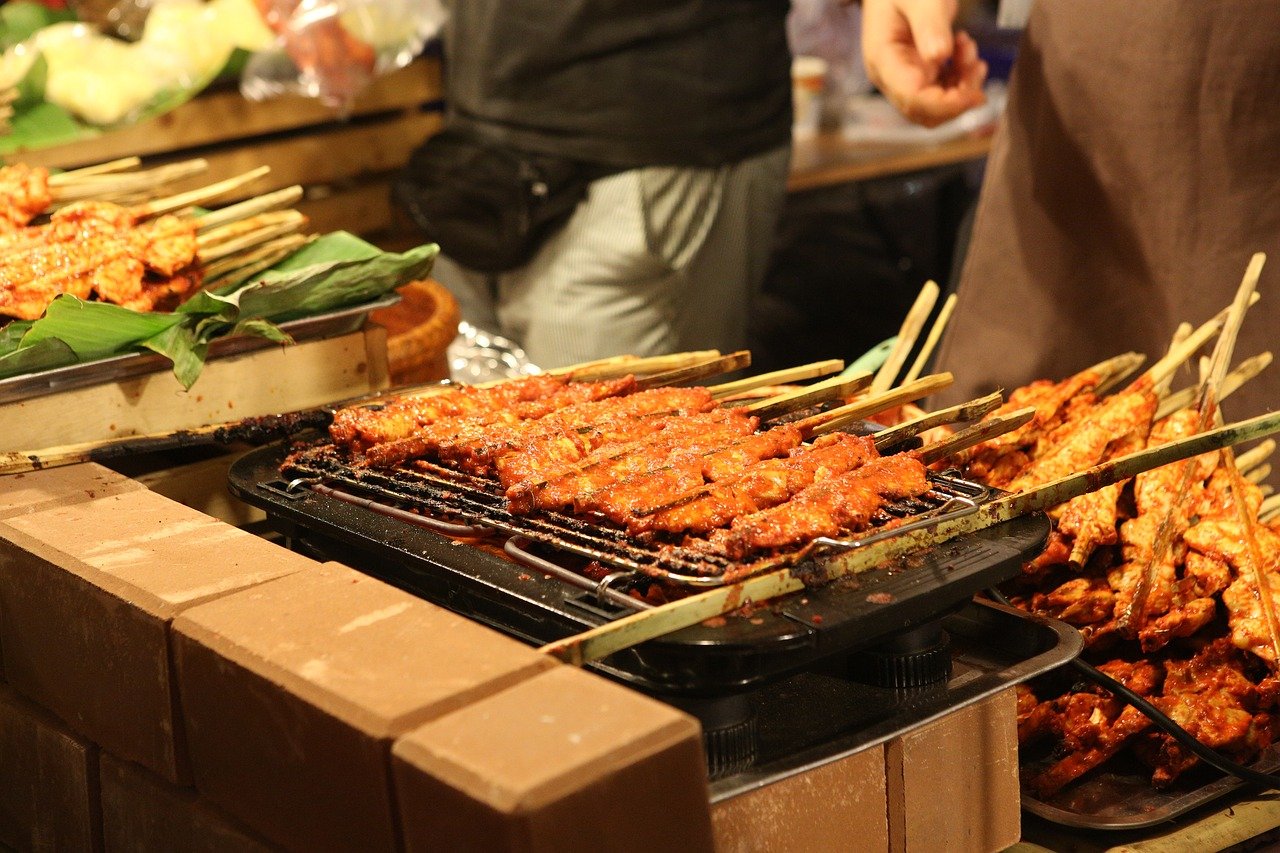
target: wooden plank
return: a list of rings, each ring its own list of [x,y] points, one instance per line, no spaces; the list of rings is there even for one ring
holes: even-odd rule
[[[969,136],[934,144],[855,143],[845,140],[838,131],[829,131],[811,139],[794,141],[788,190],[794,192],[842,183],[871,179],[954,164],[984,158],[990,150],[991,140],[989,136]]]
[[[377,177],[361,183],[358,187],[330,192],[324,187],[320,195],[301,202],[294,207],[308,217],[309,223],[306,230],[311,233],[324,234],[339,230],[345,230],[357,235],[378,234],[405,230],[411,224],[398,218],[392,206],[389,178]]]
[[[193,427],[244,417],[308,408],[389,387],[384,328],[370,323],[365,331],[288,346],[273,346],[241,355],[211,360],[191,390],[185,391],[168,371],[41,396],[0,406],[0,450],[11,451]]]
[[[262,102],[247,101],[235,88],[207,92],[163,116],[89,139],[54,147],[18,152],[10,158],[37,165],[71,168],[131,155],[149,156],[340,121],[339,114],[314,99],[288,95]],[[356,102],[350,115],[356,117],[391,111],[415,109],[443,98],[439,58],[426,56],[404,68],[375,80]]]
[[[266,165],[272,170],[265,177],[219,199],[217,206],[296,184],[311,186],[365,179],[370,174],[390,172],[403,166],[413,150],[440,127],[443,118],[435,113],[410,113],[387,121],[338,126],[251,145],[231,147],[204,154],[209,163],[209,169],[199,176],[176,183],[167,192],[179,192]]]

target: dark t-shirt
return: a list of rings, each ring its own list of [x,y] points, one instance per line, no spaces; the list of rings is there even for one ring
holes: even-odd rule
[[[453,0],[445,44],[447,89],[452,117],[459,125],[479,126],[490,136],[528,150],[562,155],[611,166],[682,165],[724,165],[784,144],[790,139],[791,116],[788,50],[784,26],[790,0]]]

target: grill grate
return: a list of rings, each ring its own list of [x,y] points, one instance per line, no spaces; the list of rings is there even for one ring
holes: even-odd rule
[[[616,570],[691,587],[715,587],[760,572],[793,565],[828,552],[845,552],[921,526],[932,525],[972,512],[990,491],[984,486],[952,476],[930,474],[931,490],[923,495],[884,505],[872,519],[874,529],[854,540],[822,537],[804,546],[742,562],[669,541],[638,538],[604,520],[590,521],[566,514],[545,511],[523,516],[509,512],[498,483],[419,461],[414,468],[383,470],[352,466],[328,445],[294,454],[282,468],[293,489],[304,484],[329,489],[336,485],[369,499],[368,507],[388,510],[390,515],[407,507],[449,524],[462,524],[460,531],[486,529],[517,537],[598,562]]]

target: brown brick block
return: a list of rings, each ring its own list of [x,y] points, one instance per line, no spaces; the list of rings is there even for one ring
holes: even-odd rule
[[[142,488],[141,484],[94,463],[88,463],[0,477],[0,519],[43,511],[57,505],[84,502]]]
[[[94,746],[68,731],[48,713],[20,697],[7,687],[0,686],[0,844],[20,850],[100,850],[95,782],[98,752]]]
[[[0,608],[4,615],[0,645],[7,680],[22,693],[55,713],[77,732],[116,754],[144,765],[174,783],[188,778],[174,702],[167,629],[172,618],[187,607],[318,564],[142,489],[11,518],[0,524]]]
[[[712,805],[717,850],[721,853],[737,853],[842,850],[879,851],[888,849],[884,748],[875,747]]]
[[[389,743],[401,733],[535,675],[555,664],[530,648],[379,581],[331,563],[190,610],[174,622],[175,654],[196,789],[276,843],[307,850],[389,850],[397,846],[389,776]]]
[[[713,845],[700,728],[695,720],[664,704],[578,669],[561,666],[417,729],[398,740],[393,749],[394,781],[407,850],[496,851],[599,851],[710,850]]]
[[[172,786],[139,766],[102,753],[100,757],[100,790],[104,847],[106,851],[165,851],[171,853],[263,853],[278,849],[212,807],[192,789]]]
[[[1015,693],[1012,687],[889,742],[885,748],[890,850],[929,853],[985,853],[1002,850],[1017,842],[1020,836],[1020,816]]]

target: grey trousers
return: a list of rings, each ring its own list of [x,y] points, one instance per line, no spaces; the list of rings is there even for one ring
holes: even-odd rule
[[[732,165],[716,168],[650,167],[623,172],[597,180],[563,229],[546,243],[525,267],[495,276],[469,271],[441,255],[433,276],[459,298],[463,319],[482,329],[501,334],[522,346],[533,363],[545,369],[622,354],[651,355],[712,348],[727,352],[745,347],[749,305],[765,274],[788,171],[789,147],[783,147]]]

